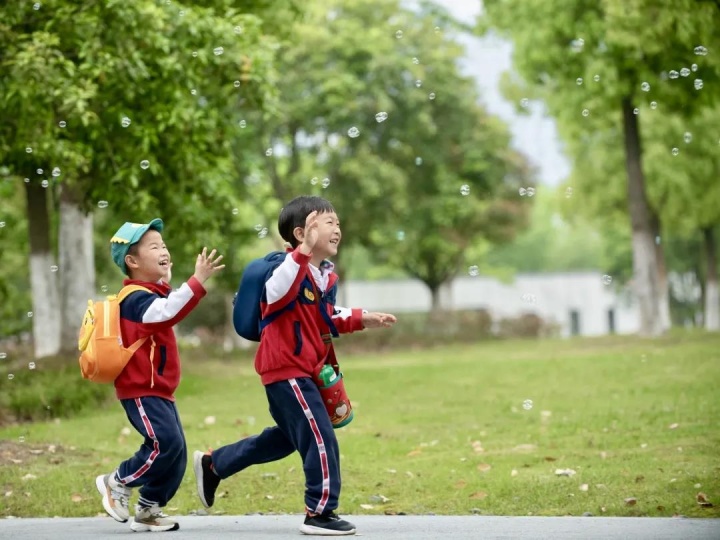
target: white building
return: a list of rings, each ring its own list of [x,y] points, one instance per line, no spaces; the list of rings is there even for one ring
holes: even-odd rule
[[[612,333],[625,334],[634,333],[639,330],[639,316],[637,306],[627,291],[618,292],[613,286],[604,284],[602,274],[594,272],[570,272],[566,273],[518,274],[512,283],[504,283],[497,279],[488,277],[460,277],[455,279],[449,287],[444,287],[440,294],[440,301],[447,310],[487,310],[495,321],[504,318],[512,318],[529,313],[536,314],[547,322],[558,325],[562,336],[580,335],[585,336],[598,336]],[[426,312],[430,310],[431,300],[429,291],[422,282],[414,280],[383,280],[379,281],[350,281],[341,286],[339,304],[350,306],[361,306],[370,310],[400,313],[405,312]]]

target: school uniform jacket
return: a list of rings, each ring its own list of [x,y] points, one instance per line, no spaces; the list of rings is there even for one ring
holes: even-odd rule
[[[174,401],[174,392],[179,384],[181,371],[180,360],[173,326],[186,317],[206,293],[205,287],[193,276],[178,289],[173,291],[166,282],[155,283],[126,279],[123,285],[140,285],[153,292],[138,291],[131,293],[120,305],[120,326],[124,346],[128,347],[139,339],[148,336],[148,338],[132,357],[115,382],[116,396],[120,399],[154,396]]]
[[[287,254],[285,259],[274,271],[266,283],[261,305],[262,319],[281,311],[262,331],[260,343],[255,358],[255,368],[264,385],[293,378],[310,377],[326,355],[328,347],[321,336],[329,332],[329,326],[324,321],[319,310],[324,308],[339,333],[348,333],[363,329],[361,309],[336,308],[335,303],[338,276],[333,271],[332,263],[323,264],[321,270],[310,265],[310,257],[296,249]]]

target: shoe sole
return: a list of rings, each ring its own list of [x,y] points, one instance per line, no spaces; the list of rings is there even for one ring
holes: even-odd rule
[[[117,521],[123,523],[127,522],[129,518],[122,518],[115,510],[110,503],[110,497],[108,493],[108,489],[104,482],[105,475],[101,475],[96,478],[95,484],[97,489],[102,496],[102,503],[105,510],[107,514]]]
[[[352,535],[356,534],[356,528],[346,531],[327,529],[303,524],[300,528],[300,532],[305,535],[328,536],[339,536]]]
[[[193,454],[193,468],[196,479],[196,486],[198,495],[201,502],[205,508],[209,508],[212,506],[205,500],[202,462],[203,452],[195,451]]]
[[[179,529],[179,523],[175,523],[171,525],[165,525],[161,526],[155,525],[151,525],[137,522],[133,520],[130,527],[133,532],[163,532],[174,531]]]

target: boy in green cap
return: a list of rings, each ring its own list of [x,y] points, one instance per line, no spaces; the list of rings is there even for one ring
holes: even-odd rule
[[[122,462],[116,470],[96,478],[96,486],[102,497],[103,508],[117,521],[126,522],[129,518],[129,499],[132,487],[139,487],[140,496],[131,529],[138,532],[149,531],[155,532],[177,530],[180,525],[166,516],[162,511],[179,487],[187,465],[187,451],[183,430],[175,403],[174,392],[180,381],[180,361],[173,327],[191,312],[206,293],[203,283],[223,267],[214,249],[208,255],[205,247],[198,256],[194,274],[178,289],[172,290],[169,284],[172,261],[162,237],[163,223],[159,218],[146,224],[124,223],[111,239],[111,254],[114,262],[128,278],[123,285],[138,285],[146,289],[132,292],[120,303],[120,327],[124,346],[146,339],[114,382],[117,397],[120,401],[132,426],[145,438],[135,455]]]

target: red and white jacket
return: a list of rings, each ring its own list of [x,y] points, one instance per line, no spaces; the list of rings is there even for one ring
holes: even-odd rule
[[[172,290],[169,284],[164,282],[154,283],[128,279],[124,280],[123,285],[140,285],[153,292],[138,291],[131,294],[120,304],[120,323],[123,345],[127,347],[145,336],[150,336],[131,358],[127,365],[114,382],[117,399],[131,399],[140,397],[155,396],[174,401],[174,392],[179,384],[181,371],[180,360],[173,326],[186,317],[206,293],[205,287],[196,279],[192,277],[177,290]]]
[[[321,336],[329,331],[320,314],[319,307],[323,305],[339,333],[349,333],[363,329],[361,309],[338,308],[334,305],[338,276],[334,273],[332,264],[325,264],[319,269],[310,264],[310,257],[296,249],[287,254],[286,258],[275,270],[265,285],[265,291],[261,305],[262,317],[265,318],[279,311],[283,312],[263,329],[259,346],[255,358],[255,368],[264,385],[293,378],[311,377],[318,364],[325,358],[327,347]],[[318,292],[322,297],[316,299]]]

